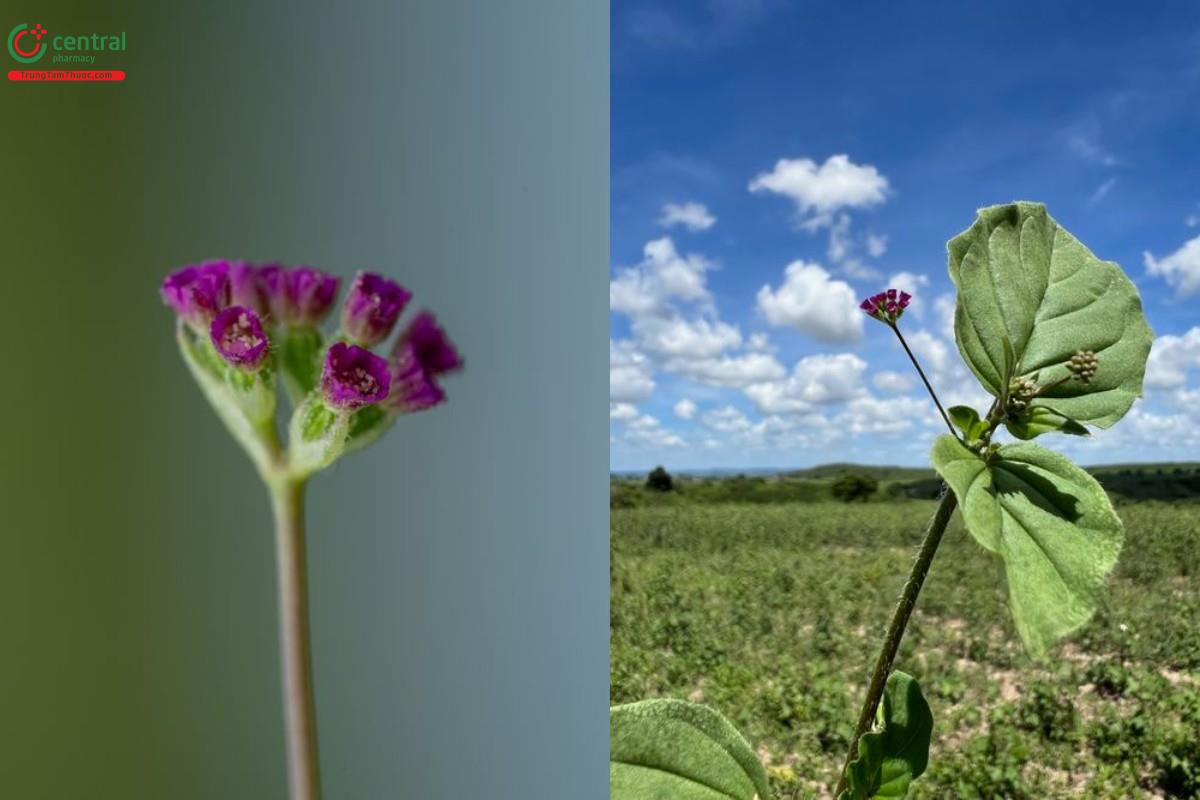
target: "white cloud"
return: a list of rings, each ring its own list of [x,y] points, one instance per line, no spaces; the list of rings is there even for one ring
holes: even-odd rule
[[[954,341],[955,336],[954,323],[956,300],[954,294],[946,293],[938,296],[934,303],[934,308],[937,315],[941,335],[950,341]]]
[[[887,251],[888,239],[887,235],[882,235],[868,234],[866,241],[867,250],[869,255],[874,258],[878,258],[884,255]]]
[[[705,385],[724,388],[742,388],[752,384],[779,379],[787,372],[771,354],[750,352],[740,355],[723,355],[718,357],[687,359],[679,358],[668,360],[664,365],[667,370]]]
[[[1156,259],[1150,252],[1144,252],[1144,262],[1149,274],[1163,278],[1181,298],[1200,291],[1200,235],[1187,242],[1176,251],[1160,259]]]
[[[738,328],[718,320],[700,318],[689,320],[679,316],[660,317],[654,316],[635,317],[632,328],[641,346],[654,354],[681,359],[701,359],[714,357],[741,344],[742,338]]]
[[[906,314],[914,316],[923,320],[926,304],[921,294],[918,290],[929,285],[929,280],[928,276],[907,271],[902,271],[894,274],[887,280],[887,286],[906,292],[912,295]]]
[[[863,375],[868,366],[866,362],[851,353],[808,355],[796,363],[790,376],[782,380],[756,384],[746,387],[745,392],[764,413],[807,413],[815,406],[843,402],[864,394]]]
[[[1144,383],[1147,388],[1160,389],[1177,389],[1185,386],[1187,369],[1200,368],[1200,325],[1181,335],[1165,335],[1155,338],[1148,360]]]
[[[911,377],[902,373],[888,370],[884,370],[875,373],[872,377],[872,383],[878,388],[885,391],[903,393],[908,391],[915,386],[915,380]]]
[[[648,398],[655,387],[651,366],[645,355],[638,351],[633,343],[628,341],[615,342],[610,339],[610,399],[614,402],[636,403]]]
[[[834,262],[839,262],[846,258],[849,253],[851,245],[849,231],[852,218],[847,214],[841,214],[830,228],[828,249],[827,254],[830,260]]]
[[[832,280],[827,272],[817,264],[795,261],[786,267],[783,285],[773,291],[769,285],[761,288],[757,295],[757,307],[771,325],[790,326],[821,341],[842,343],[858,341],[862,336],[864,316],[861,312],[853,289],[845,281]]]
[[[919,330],[905,335],[905,339],[925,370],[944,374],[951,365],[950,354],[950,348],[944,340],[925,330]]]
[[[1186,226],[1190,228],[1195,227],[1200,224],[1200,214],[1191,214],[1186,217],[1184,221]]]
[[[710,213],[705,205],[697,202],[688,202],[683,204],[668,203],[664,205],[662,215],[658,221],[659,225],[669,228],[677,225],[681,225],[691,232],[697,232],[709,229],[717,222],[716,218]]]
[[[1108,179],[1103,182],[1092,192],[1087,201],[1089,205],[1094,205],[1099,203],[1107,196],[1117,183],[1117,178],[1113,177]]]
[[[705,284],[705,273],[716,266],[699,254],[680,255],[669,236],[648,242],[644,247],[644,260],[634,267],[622,269],[610,285],[610,309],[616,312],[637,315],[661,312],[668,300],[675,299],[691,302],[709,302],[711,299]]]
[[[889,182],[873,165],[859,165],[852,162],[846,154],[832,155],[821,165],[810,159],[779,159],[772,171],[759,174],[749,185],[750,192],[770,192],[783,195],[794,201],[804,229],[813,230],[832,224],[834,213],[843,208],[865,208],[885,202],[889,189]]]
[[[673,409],[676,416],[684,420],[691,420],[695,415],[698,409],[695,402],[687,398],[683,398],[674,405]]]
[[[735,433],[749,430],[752,426],[748,418],[740,411],[731,405],[707,412],[701,418],[705,426],[722,433]]]
[[[630,422],[637,418],[639,414],[637,408],[634,404],[626,402],[618,402],[610,405],[610,420],[624,422]]]
[[[884,399],[866,396],[856,398],[847,403],[845,410],[834,419],[834,424],[852,434],[896,434],[910,430],[917,421],[931,427],[942,423],[930,401],[923,398],[900,395]]]

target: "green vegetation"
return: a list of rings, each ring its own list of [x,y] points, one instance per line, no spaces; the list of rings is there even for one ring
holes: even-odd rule
[[[921,471],[876,474],[885,486],[870,502],[846,504],[831,499],[830,481],[844,472],[872,474],[868,468],[838,465],[775,478],[677,479],[667,502],[644,503],[640,487],[616,478],[612,518],[611,697],[613,704],[663,696],[702,702],[725,714],[756,748],[778,798],[828,798],[846,749],[880,638],[934,502],[896,498],[895,487],[926,479]],[[1002,564],[967,535],[957,513],[938,553],[895,666],[918,679],[935,717],[928,769],[909,793],[918,798],[1200,797],[1200,503],[1147,501],[1116,495],[1128,539],[1099,613],[1040,665],[1025,654],[1008,610]],[[1198,465],[1143,465],[1091,470],[1107,488],[1114,477],[1133,487],[1200,479]]]

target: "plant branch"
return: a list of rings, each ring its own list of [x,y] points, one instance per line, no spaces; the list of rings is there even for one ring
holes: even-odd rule
[[[317,732],[310,649],[304,511],[305,481],[288,478],[279,480],[270,486],[276,525],[276,557],[277,561],[281,660],[290,800],[320,800],[320,789]]]
[[[932,386],[915,356],[895,323],[889,323],[889,327],[891,327],[917,371],[953,437],[960,438],[957,431],[951,423]]]
[[[900,596],[873,672],[850,746],[834,796],[838,798],[847,787],[847,774],[849,766],[858,756],[858,746],[860,738],[871,729],[892,667],[922,586],[956,504],[954,492],[947,488],[930,523]]]

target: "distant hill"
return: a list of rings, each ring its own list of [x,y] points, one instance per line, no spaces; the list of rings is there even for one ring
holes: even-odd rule
[[[868,476],[878,481],[879,489],[872,499],[877,502],[897,498],[928,499],[938,497],[943,483],[932,468],[833,463],[795,470],[747,470],[741,473],[675,472],[677,490],[669,493],[646,492],[643,488],[644,473],[613,473],[610,503],[615,507],[685,503],[760,503],[809,502],[831,499],[830,485],[837,477],[848,473]],[[1086,468],[1112,496],[1126,500],[1200,500],[1200,462],[1153,462],[1145,463],[1098,465]]]

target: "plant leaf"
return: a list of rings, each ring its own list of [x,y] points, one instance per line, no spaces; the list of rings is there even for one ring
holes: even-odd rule
[[[610,797],[615,800],[768,800],[770,795],[766,774],[750,746],[727,719],[711,708],[679,700],[656,699],[612,707],[610,711]]]
[[[953,406],[948,409],[947,413],[952,423],[962,431],[969,441],[978,441],[990,427],[990,423],[981,419],[977,411],[973,408],[966,406]]]
[[[849,795],[852,800],[873,800],[877,798],[904,798],[910,784],[925,771],[928,761],[928,751],[932,732],[933,716],[916,680],[903,672],[896,671],[889,675],[877,716],[877,730],[865,734],[859,741],[859,758],[850,764],[848,772]]]
[[[320,357],[323,345],[322,335],[316,328],[308,327],[287,328],[281,333],[278,360],[285,386],[293,405],[299,405],[310,391],[316,387],[320,371]]]
[[[1041,658],[1051,646],[1086,623],[1096,609],[1108,575],[1118,558],[1124,539],[1123,527],[1102,487],[1090,475],[1063,456],[1031,443],[1001,446],[985,460],[945,434],[934,443],[932,458],[935,468],[956,494],[968,531],[984,547],[1004,560],[1011,613],[1025,647],[1035,658]]]
[[[1068,417],[1047,406],[1041,405],[1033,405],[1020,419],[1007,421],[1007,428],[1018,439],[1029,440],[1043,433],[1052,431],[1081,436],[1090,436],[1088,429],[1075,420]]]
[[[1045,392],[1046,404],[1078,422],[1106,428],[1118,421],[1142,393],[1143,376],[1153,334],[1145,319],[1138,291],[1115,262],[1101,261],[1046,213],[1042,204],[1022,202],[981,209],[972,227],[948,242],[949,272],[958,290],[955,317],[956,342],[963,357],[987,390],[999,398],[1006,394],[1005,371],[1010,360],[1016,365],[1010,378],[1036,377],[1046,387],[1070,375],[1065,365],[1077,350],[1092,350],[1100,360],[1096,377],[1087,383],[1070,379]],[[1013,351],[1011,357],[1006,353],[1005,340]]]

